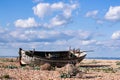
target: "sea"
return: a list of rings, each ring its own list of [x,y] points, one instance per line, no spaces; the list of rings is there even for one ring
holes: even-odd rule
[[[120,57],[85,57],[85,59],[96,59],[109,60],[120,60]],[[17,58],[19,56],[0,56],[0,58]]]

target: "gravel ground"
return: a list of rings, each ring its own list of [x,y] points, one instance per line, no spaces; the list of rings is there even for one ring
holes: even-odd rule
[[[66,71],[66,67],[64,68],[65,67],[61,68],[57,68],[56,70],[49,70],[51,71],[45,70],[39,70],[39,67],[38,69],[34,69],[28,66],[24,67],[21,67],[17,61],[10,61],[7,59],[8,60],[4,60],[0,59],[0,80],[120,80],[120,65],[116,65],[117,62],[120,62],[120,61],[112,60],[83,60],[82,64],[105,64],[112,65],[109,67],[113,67],[111,68],[116,70],[115,71],[114,73],[113,70],[110,71],[109,69],[107,72],[101,71],[103,70],[97,71],[97,70],[98,69],[94,68],[95,70],[94,70],[90,68],[84,70],[84,68],[82,72],[71,78],[61,78],[61,72],[62,72]],[[12,68],[11,66],[12,64]]]

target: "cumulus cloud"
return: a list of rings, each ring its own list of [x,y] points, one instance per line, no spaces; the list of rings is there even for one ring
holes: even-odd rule
[[[37,6],[33,7],[34,13],[36,15],[41,18],[50,13],[51,10],[50,5],[49,3],[39,3]]]
[[[98,47],[105,48],[109,50],[117,50],[118,49],[119,51],[120,47],[120,40],[104,40],[106,41],[101,41],[97,42]]]
[[[52,28],[58,26],[62,26],[71,22],[72,22],[71,18],[66,18],[65,16],[61,15],[57,15],[51,19],[49,23],[45,26],[43,27]]]
[[[14,22],[15,26],[17,27],[26,28],[37,27],[38,25],[38,23],[36,23],[35,19],[30,17],[31,18],[25,19],[19,19]]]
[[[88,11],[85,15],[85,17],[94,19],[96,22],[96,23],[100,24],[103,24],[104,23],[104,19],[102,19],[102,18],[97,16],[99,12],[98,10],[94,10],[92,11]]]
[[[86,31],[76,30],[78,31],[66,30],[61,31],[57,30],[48,30],[50,31],[44,30],[24,30],[26,31],[22,30],[14,30],[16,31],[11,31],[9,34],[10,37],[11,35],[11,38],[9,38],[16,42],[53,42],[59,40],[68,40],[74,38],[81,40],[90,40],[92,38],[92,34]]]
[[[58,16],[54,17],[51,21],[51,25],[53,26],[57,26],[62,25],[66,23],[66,20],[60,17],[61,16]]]
[[[116,21],[120,20],[120,6],[111,7],[113,6],[111,6],[108,11],[105,15],[105,19],[111,21]]]
[[[80,39],[85,40],[89,40],[93,38],[93,34],[92,33],[88,31],[78,30],[78,32],[76,32],[76,37],[78,37]]]
[[[93,41],[90,39],[93,39],[92,38],[91,33],[87,31],[79,30],[61,30],[63,31],[59,30],[44,30],[28,29],[20,29],[16,28],[13,32],[13,30],[10,30],[6,32],[7,31],[2,31],[2,29],[0,29],[1,30],[0,33],[0,37],[1,35],[0,40],[0,46],[1,48],[4,43],[5,43],[6,46],[4,47],[8,46],[6,47],[10,47],[13,48],[11,47],[17,48],[21,47],[24,48],[28,48],[25,46],[29,46],[29,48],[38,48],[39,46],[39,49],[43,49],[43,46],[45,47],[44,49],[56,49],[57,46],[60,46],[62,50],[67,48],[67,50],[69,46],[75,47],[77,48],[82,45],[84,46],[85,45],[91,45]],[[53,45],[52,47],[50,46]],[[91,40],[91,41],[89,41],[89,40]]]
[[[74,4],[59,2],[51,4],[49,3],[40,3],[37,5],[33,7],[34,14],[38,16],[38,17],[43,19],[44,18],[49,15],[52,15],[48,17],[50,17],[50,19],[46,20],[50,22],[43,23],[43,27],[47,28],[51,28],[59,26],[62,26],[67,24],[71,22],[72,21],[71,17],[72,19],[72,15],[73,9],[74,11],[77,7],[78,9],[78,4]]]
[[[52,42],[56,40],[57,39],[61,39],[61,33],[56,31],[52,31],[40,30],[41,31],[35,30],[26,30],[24,31],[20,30],[22,31],[17,30],[16,31],[12,31],[10,34],[10,36],[18,42]]]
[[[93,17],[93,18],[98,14],[98,10],[93,10],[95,11],[91,11],[87,12],[85,16],[88,17]]]
[[[41,18],[45,17],[47,15],[51,12],[52,13],[53,12],[62,11],[60,12],[64,14],[63,15],[67,16],[65,17],[70,17],[73,10],[77,8],[78,4],[66,4],[62,2],[57,2],[59,3],[52,3],[54,4],[46,3],[40,3],[37,5],[33,7],[34,14]]]
[[[7,28],[4,28],[0,27],[0,42],[3,43],[4,43],[10,40],[9,39],[8,37],[9,37],[7,33],[8,33],[8,32]]]
[[[120,31],[117,31],[113,33],[111,37],[112,39],[116,39],[116,40],[120,39]]]
[[[96,43],[96,40],[84,40],[80,43],[82,43],[82,45],[88,45]]]
[[[65,4],[62,2],[57,2],[59,3],[54,3],[51,5],[51,9],[54,10],[59,10],[63,9]]]

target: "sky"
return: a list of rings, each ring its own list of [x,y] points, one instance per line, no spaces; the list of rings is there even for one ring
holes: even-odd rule
[[[17,56],[19,48],[22,48],[26,50],[33,50],[31,49],[40,50],[69,50],[69,47],[74,48],[79,48],[84,51],[87,50],[94,50],[94,52],[87,52],[87,57],[120,57],[120,0],[0,0],[0,56]]]

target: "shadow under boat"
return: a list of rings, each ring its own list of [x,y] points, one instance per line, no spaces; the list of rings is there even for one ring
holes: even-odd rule
[[[19,48],[19,61],[21,66],[26,65],[33,64],[38,65],[42,65],[46,63],[48,63],[52,66],[62,67],[69,63],[74,64],[81,62],[85,57],[86,56],[86,52],[85,51],[75,50],[61,51],[42,51],[28,50],[24,50],[21,48]]]

